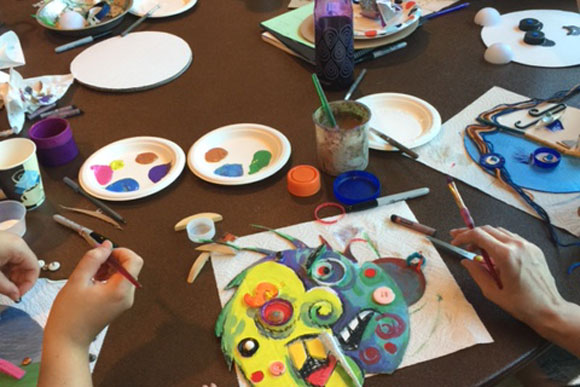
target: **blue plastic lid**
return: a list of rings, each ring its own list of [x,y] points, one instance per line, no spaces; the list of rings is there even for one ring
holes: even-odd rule
[[[380,195],[380,183],[377,177],[369,172],[361,171],[349,171],[340,175],[334,180],[333,187],[334,194],[337,200],[343,204],[350,205],[375,199]]]

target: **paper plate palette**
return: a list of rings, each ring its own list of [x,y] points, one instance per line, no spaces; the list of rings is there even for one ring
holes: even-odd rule
[[[129,12],[132,14],[140,17],[144,15],[158,4],[160,4],[160,8],[153,13],[149,18],[160,18],[174,16],[185,12],[194,7],[198,0],[134,0],[131,8]]]
[[[416,20],[405,28],[393,34],[373,39],[355,40],[354,43],[354,49],[357,50],[379,47],[399,41],[411,35],[419,26],[419,18],[416,18]],[[314,18],[311,14],[300,24],[299,29],[300,35],[306,40],[315,44]]]
[[[98,150],[87,159],[79,171],[79,182],[83,189],[93,196],[101,199],[115,201],[125,201],[145,197],[159,192],[175,181],[182,171],[185,165],[185,155],[182,149],[176,144],[166,139],[155,137],[133,137],[114,142]]]
[[[361,15],[361,9],[359,4],[353,4],[353,15],[354,39],[374,39],[394,34],[407,28],[414,23],[419,20],[422,12],[418,5],[413,1],[405,1],[400,4],[395,4],[399,9],[396,14],[392,19],[387,21],[385,26],[383,26],[380,19],[372,19]]]
[[[89,87],[106,91],[134,91],[150,89],[170,82],[187,70],[194,58],[189,44],[179,37],[167,33],[146,31],[131,33],[123,37],[117,36],[103,41],[88,48],[75,57],[70,66],[71,72],[76,80]]]
[[[425,101],[410,95],[395,93],[382,93],[365,96],[357,101],[368,106],[372,113],[369,125],[377,130],[386,134],[410,148],[416,147],[425,144],[436,136],[441,128],[441,117],[435,108]],[[369,137],[369,147],[373,149],[390,151],[397,150],[370,132]]]
[[[290,157],[291,151],[291,145],[287,138],[280,132],[270,127],[258,124],[245,123],[226,126],[214,130],[206,134],[196,141],[189,150],[187,159],[189,168],[195,175],[208,182],[224,185],[242,185],[262,180],[272,175],[283,167]]]

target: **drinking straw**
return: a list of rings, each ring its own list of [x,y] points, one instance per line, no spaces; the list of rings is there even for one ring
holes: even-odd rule
[[[321,102],[323,110],[326,114],[329,121],[332,127],[337,127],[336,121],[328,102],[316,73],[312,73],[312,77],[316,90]]]

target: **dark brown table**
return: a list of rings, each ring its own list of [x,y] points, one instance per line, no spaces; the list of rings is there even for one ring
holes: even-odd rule
[[[26,240],[41,258],[63,262],[60,272],[42,275],[54,279],[67,278],[86,249],[85,241],[51,221],[60,204],[86,208],[91,205],[60,182],[63,176],[76,177],[83,160],[102,146],[119,139],[142,135],[162,136],[178,143],[186,152],[196,139],[208,131],[231,123],[256,122],[277,128],[289,138],[294,149],[290,160],[282,170],[264,181],[245,186],[229,187],[209,184],[195,177],[187,168],[176,182],[156,195],[136,201],[110,204],[129,221],[123,232],[86,217],[71,216],[141,254],[146,262],[140,278],[145,287],[138,292],[134,307],[111,325],[94,374],[96,386],[197,386],[215,381],[220,387],[236,385],[234,372],[229,372],[212,329],[220,308],[211,266],[207,266],[192,286],[184,281],[196,254],[184,233],[173,232],[173,225],[186,215],[213,210],[224,215],[217,233],[228,231],[240,236],[255,232],[250,223],[279,227],[313,219],[313,208],[320,202],[332,200],[332,178],[323,175],[323,190],[312,198],[298,199],[287,193],[285,177],[291,166],[304,163],[316,164],[312,113],[319,103],[310,79],[313,68],[261,41],[259,23],[285,11],[289,0],[201,0],[191,11],[171,18],[146,21],[138,30],[166,31],[184,38],[195,52],[193,65],[175,81],[153,90],[123,94],[97,92],[74,83],[62,102],[78,104],[86,114],[70,120],[82,155],[67,166],[42,170],[48,200],[38,209],[29,213]],[[547,7],[541,0],[473,1],[471,7],[428,22],[408,39],[408,48],[366,64],[368,76],[354,97],[384,91],[407,93],[431,102],[446,121],[494,85],[528,96],[547,96],[578,83],[579,67],[559,69],[534,68],[516,64],[498,66],[485,63],[479,27],[472,22],[476,11],[485,6],[495,6],[503,13],[524,9]],[[494,344],[476,346],[448,356],[399,370],[394,375],[369,378],[366,385],[431,385],[460,386],[491,383],[530,360],[546,343],[542,338],[483,298],[473,281],[453,257],[442,254],[450,270],[495,340]],[[371,152],[369,170],[380,177],[384,195],[427,185],[432,193],[408,203],[419,220],[443,231],[462,224],[442,174],[395,153]],[[578,273],[568,277],[564,271],[577,257],[578,249],[555,249],[541,221],[459,182],[459,188],[478,223],[504,226],[537,243],[545,252],[561,292],[571,301],[580,302]],[[28,64],[17,69],[24,77],[69,73],[69,63],[82,49],[55,55],[54,47],[72,40],[42,29],[30,16],[32,1],[4,0],[0,6],[0,21],[19,35]],[[548,6],[577,12],[575,1],[552,0]],[[136,19],[129,15],[117,29],[121,30]],[[329,93],[329,99],[340,99],[343,93]],[[2,112],[2,126],[8,125]]]

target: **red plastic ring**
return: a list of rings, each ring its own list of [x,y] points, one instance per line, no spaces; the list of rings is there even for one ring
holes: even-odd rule
[[[345,216],[346,212],[345,208],[341,204],[333,202],[326,202],[319,205],[315,208],[314,214],[316,221],[317,221],[323,224],[329,225],[337,223],[340,220]],[[320,218],[318,214],[321,209],[322,209],[327,207],[333,207],[338,208],[341,212],[340,216],[336,219],[329,221],[324,220]]]

